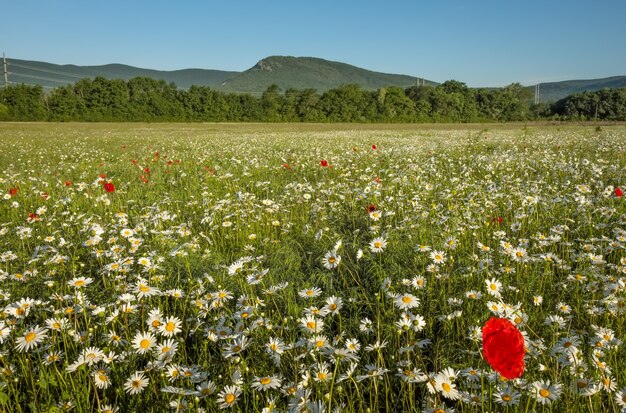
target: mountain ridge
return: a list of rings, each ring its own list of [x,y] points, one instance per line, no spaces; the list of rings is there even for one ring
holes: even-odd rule
[[[40,85],[48,89],[73,83],[83,78],[100,76],[110,79],[121,79],[125,80],[141,76],[175,83],[180,89],[187,89],[193,85],[210,87],[223,92],[259,94],[275,83],[283,92],[290,88],[299,89],[315,89],[318,93],[347,84],[358,84],[362,89],[371,90],[391,86],[406,87],[419,84],[435,86],[437,82],[407,75],[376,72],[341,62],[328,60],[316,57],[268,56],[243,72],[195,68],[173,70],[169,71],[141,68],[119,63],[83,66],[70,64],[57,64],[39,61],[7,58],[10,83],[18,84],[22,83]],[[587,91],[595,91],[605,88],[619,88],[626,87],[626,76],[611,76],[606,78],[592,79],[576,79],[539,83],[540,102],[554,102],[571,94]],[[527,88],[534,93],[534,85]]]

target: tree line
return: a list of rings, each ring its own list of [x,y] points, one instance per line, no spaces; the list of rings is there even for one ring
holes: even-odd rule
[[[469,88],[462,82],[450,80],[436,86],[387,87],[373,91],[363,90],[357,85],[346,85],[320,93],[313,89],[281,91],[276,85],[271,86],[259,96],[220,92],[204,86],[193,86],[187,90],[179,90],[175,84],[140,76],[129,80],[113,80],[97,77],[83,79],[73,84],[56,88],[46,94],[41,86],[15,85],[0,89],[0,120],[23,121],[86,121],[259,122],[501,122],[540,119],[581,120],[626,120],[626,89],[605,89],[600,91],[575,94],[553,104],[531,104],[532,92],[518,83],[502,88]]]

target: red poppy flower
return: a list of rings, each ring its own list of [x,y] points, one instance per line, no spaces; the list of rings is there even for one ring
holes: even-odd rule
[[[371,146],[372,150],[377,150],[377,145],[376,144],[372,144]]]
[[[482,330],[483,340],[483,353],[487,361],[493,369],[508,379],[514,379],[520,377],[524,370],[524,358],[525,352],[524,339],[520,331],[508,319],[491,317],[485,324]]]
[[[102,173],[99,175],[100,179],[104,179],[106,178],[106,174]]]
[[[283,168],[290,170],[292,169],[290,165],[288,163],[284,163],[282,164]]]
[[[616,187],[614,191],[615,196],[619,198],[621,198],[623,195],[623,191],[620,187]]]
[[[17,187],[12,187],[14,188],[10,188],[8,193],[11,197],[16,196],[19,190]]]
[[[105,191],[110,193],[115,191],[115,185],[111,182],[107,182],[103,184]]]
[[[65,186],[67,187],[71,186],[71,182],[69,181],[65,181]]]
[[[368,213],[371,213],[377,210],[376,206],[372,203],[368,205],[367,210]]]
[[[320,165],[323,167],[328,167],[329,165],[327,160],[323,159],[320,161]]]

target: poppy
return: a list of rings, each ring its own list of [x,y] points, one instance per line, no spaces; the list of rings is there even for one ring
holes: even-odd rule
[[[377,145],[376,144],[372,144],[371,146],[372,150],[377,150]]]
[[[323,167],[328,167],[329,165],[327,160],[323,159],[320,161],[320,165]]]
[[[374,205],[376,204],[370,203],[367,208],[367,212],[370,213],[371,213],[377,210],[376,206]]]
[[[14,188],[10,188],[8,193],[11,197],[16,196],[19,190],[17,187],[12,187]]]
[[[512,322],[504,318],[499,318],[491,317],[485,324],[482,330],[483,340],[483,353],[485,358],[492,368],[504,377],[508,379],[514,379],[520,377],[524,370],[524,358],[525,352],[524,339],[521,333]]]
[[[103,184],[105,191],[110,193],[115,191],[115,185],[111,182],[107,182]]]
[[[65,186],[67,187],[71,186],[71,182],[69,181],[65,181]]]
[[[106,178],[106,174],[102,173],[99,175],[100,179],[104,179]]]
[[[621,198],[623,195],[623,191],[620,187],[616,187],[614,191],[615,196],[619,198]]]

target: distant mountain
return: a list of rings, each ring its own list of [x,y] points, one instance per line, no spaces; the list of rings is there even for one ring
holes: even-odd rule
[[[555,82],[540,83],[540,98],[541,102],[554,102],[564,98],[572,94],[587,91],[596,91],[605,88],[622,88],[626,87],[626,76],[615,76],[606,78],[583,80],[570,80]],[[530,89],[534,90],[534,85]]]
[[[264,91],[270,86],[275,84],[283,91],[289,88],[302,89],[311,88],[321,92],[348,84],[357,84],[366,90],[374,90],[384,87],[392,86],[407,87],[415,84],[419,81],[417,77],[395,74],[389,74],[371,71],[343,63],[310,57],[272,56],[260,61],[253,67],[232,77],[219,84],[216,89],[230,92],[239,92],[258,93]],[[424,80],[426,85],[437,85],[434,81]]]
[[[187,69],[171,71],[161,71],[141,68],[120,64],[111,64],[96,66],[61,65],[37,61],[14,59],[7,59],[8,63],[9,81],[14,84],[22,83],[40,85],[48,88],[52,88],[72,83],[83,78],[100,76],[110,79],[121,79],[126,80],[136,77],[147,77],[168,82],[173,82],[180,88],[186,89],[192,85],[205,86],[212,86],[221,83],[239,72],[201,69]]]

